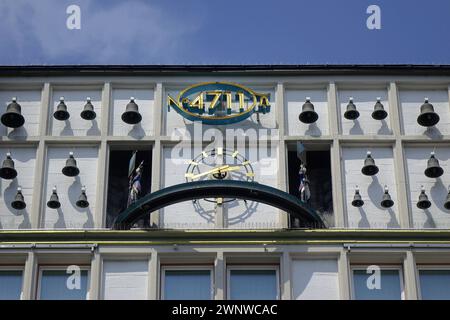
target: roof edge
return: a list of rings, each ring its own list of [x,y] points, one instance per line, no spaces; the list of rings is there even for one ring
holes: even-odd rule
[[[412,64],[306,64],[284,64],[274,65],[270,64],[248,65],[233,65],[228,65],[8,65],[0,66],[0,76],[36,76],[97,75],[101,74],[116,75],[148,75],[163,74],[167,75],[190,74],[202,74],[214,72],[221,73],[256,74],[266,73],[283,74],[393,74],[405,74],[442,75],[450,75],[450,64],[430,64],[426,65]]]

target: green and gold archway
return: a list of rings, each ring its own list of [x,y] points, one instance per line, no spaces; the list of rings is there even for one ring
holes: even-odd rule
[[[199,181],[184,183],[168,187],[149,194],[140,199],[121,213],[116,219],[113,228],[116,229],[129,229],[137,220],[146,215],[161,208],[184,201],[207,198],[222,197],[254,201],[266,204],[282,210],[295,217],[300,219],[301,225],[317,228],[324,228],[325,226],[319,215],[311,208],[294,196],[278,189],[265,185],[254,182],[229,180],[206,180],[204,181]]]

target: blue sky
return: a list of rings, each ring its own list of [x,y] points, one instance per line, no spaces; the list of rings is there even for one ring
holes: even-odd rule
[[[271,0],[153,0],[0,0],[0,65],[52,64],[326,64],[450,64],[450,0]],[[66,26],[66,9],[71,3],[81,7],[81,30],[68,30]],[[366,28],[367,7],[374,4],[381,8],[381,30],[370,30]]]

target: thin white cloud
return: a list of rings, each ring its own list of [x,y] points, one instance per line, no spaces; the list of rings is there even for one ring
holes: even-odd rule
[[[47,0],[32,1],[22,0],[2,0],[0,7],[0,18],[3,30],[0,35],[1,50],[8,48],[13,49],[16,53],[12,56],[0,52],[0,60],[31,61],[47,61],[49,64],[62,61],[70,61],[74,63],[93,63],[97,64],[118,63],[168,63],[179,60],[185,37],[197,31],[200,26],[200,19],[189,19],[189,24],[179,19],[179,13],[168,12],[162,8],[154,5],[150,2],[137,1],[115,2],[103,2],[100,6],[98,1],[90,0],[82,0],[66,2]],[[66,7],[70,4],[78,4],[81,8],[81,30],[67,30],[66,25]]]

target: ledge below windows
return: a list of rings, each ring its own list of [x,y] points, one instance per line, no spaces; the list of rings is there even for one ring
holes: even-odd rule
[[[280,229],[262,230],[165,230],[158,229],[148,230],[132,230],[122,231],[99,229],[91,230],[0,230],[0,250],[4,245],[15,244],[38,244],[42,243],[53,244],[73,244],[92,243],[106,245],[171,245],[175,244],[198,245],[272,245],[298,244],[319,245],[323,244],[332,245],[340,245],[358,243],[384,245],[388,247],[399,245],[407,246],[450,245],[450,230],[446,229],[434,230],[401,229],[391,230],[345,229],[297,230]]]

